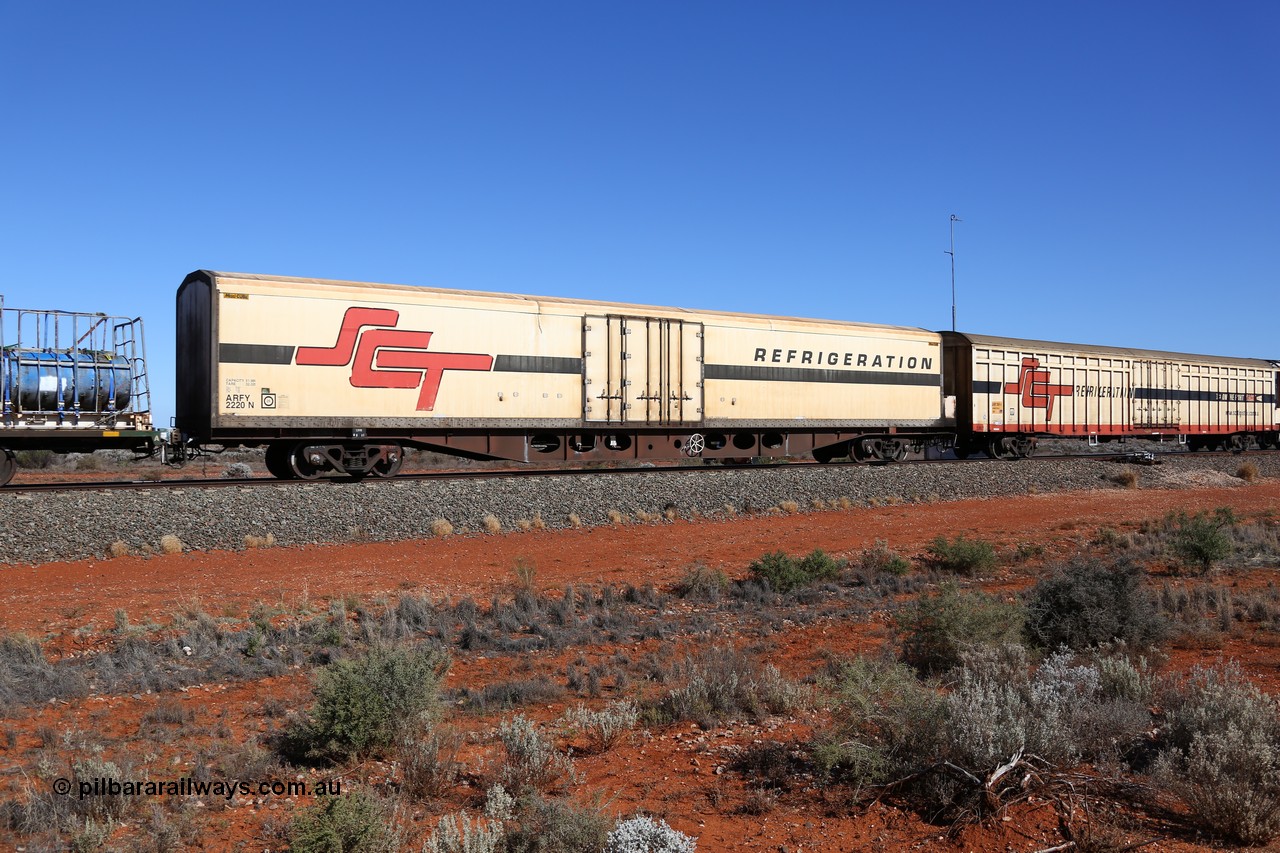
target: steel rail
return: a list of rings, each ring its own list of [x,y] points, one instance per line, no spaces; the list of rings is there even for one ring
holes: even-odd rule
[[[985,458],[953,459],[910,459],[894,463],[875,461],[868,462],[840,461],[821,463],[811,460],[748,464],[694,465],[684,464],[646,467],[596,468],[516,468],[465,470],[454,469],[402,474],[389,478],[367,477],[359,479],[344,476],[320,477],[308,480],[283,480],[268,476],[245,478],[219,478],[58,482],[11,484],[0,490],[0,494],[138,489],[226,488],[247,488],[267,486],[315,486],[338,487],[356,484],[392,484],[398,482],[564,476],[633,475],[699,472],[720,470],[785,471],[801,467],[850,468],[948,464],[978,464],[996,461],[1012,463],[1071,460],[1094,461],[1123,461],[1132,451],[1108,453],[1035,455],[1019,460],[993,460]],[[1270,451],[1196,451],[1175,450],[1155,452],[1156,459],[1234,456],[1245,457]]]

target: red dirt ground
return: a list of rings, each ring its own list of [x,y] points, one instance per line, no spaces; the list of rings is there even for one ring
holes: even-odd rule
[[[1280,506],[1280,480],[1232,488],[1164,491],[1103,491],[773,515],[412,541],[123,558],[0,568],[0,630],[38,637],[51,655],[84,654],[109,642],[114,611],[125,610],[132,624],[169,624],[174,613],[197,607],[218,616],[245,616],[256,602],[316,605],[353,595],[367,599],[409,591],[436,597],[470,595],[481,601],[514,588],[513,567],[519,562],[536,566],[536,586],[555,591],[570,583],[672,586],[695,561],[740,577],[749,562],[767,551],[807,552],[817,546],[837,556],[852,555],[882,539],[901,553],[916,554],[936,535],[983,537],[1009,552],[1020,543],[1044,544],[1047,555],[1069,552],[1103,526],[1124,529],[1172,511],[1231,507],[1242,517],[1270,513]],[[762,739],[801,742],[819,722],[819,712],[804,712],[760,726],[738,723],[704,732],[688,725],[638,731],[632,741],[599,755],[576,758],[580,794],[603,793],[608,810],[623,815],[642,809],[699,838],[699,851],[825,851],[923,849],[991,851],[1046,849],[1062,842],[1053,809],[1043,802],[1024,804],[991,825],[968,827],[955,837],[909,813],[881,803],[849,810],[816,791],[793,789],[761,816],[740,813],[751,790],[738,773],[721,772],[724,746]],[[174,695],[103,696],[29,709],[0,723],[17,732],[17,742],[6,751],[0,741],[0,796],[12,791],[41,729],[91,731],[178,768],[188,767],[203,736],[156,744],[140,734],[139,722],[146,712],[175,697]],[[174,694],[209,738],[242,742],[279,724],[264,708],[270,699],[294,709],[308,704],[310,680],[297,672],[274,679],[196,687]],[[875,621],[853,624],[823,620],[775,634],[770,658],[792,679],[818,670],[828,655],[878,649],[885,627]],[[264,820],[286,821],[292,803],[238,800],[209,821],[201,844],[207,849],[279,849],[281,843],[263,830]],[[1280,693],[1280,649],[1233,635],[1219,649],[1175,649],[1167,666],[1179,668],[1224,656],[1238,659],[1266,690]],[[472,686],[511,675],[511,659],[459,656],[448,683]],[[502,715],[469,718],[462,724],[479,743]],[[1031,580],[1024,573],[997,577],[986,588],[1001,591],[1025,587]],[[555,718],[569,702],[524,710],[541,721]],[[1165,838],[1145,850],[1195,850],[1207,848]],[[577,648],[555,661],[540,652],[539,671],[554,672]],[[374,764],[352,771],[375,781],[391,769]],[[590,647],[586,656],[606,658],[614,649]],[[435,821],[421,809],[419,830]],[[634,644],[628,654],[644,654],[645,644]]]

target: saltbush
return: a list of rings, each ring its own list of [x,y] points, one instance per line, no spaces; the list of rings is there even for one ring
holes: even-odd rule
[[[580,806],[569,800],[547,799],[533,795],[521,800],[514,820],[505,824],[507,853],[599,853],[606,842],[612,822],[599,806]]]
[[[580,704],[566,711],[562,719],[568,728],[581,734],[587,739],[587,748],[592,753],[603,752],[618,743],[626,733],[635,728],[638,721],[638,710],[636,704],[628,700],[613,702],[599,710],[592,710]]]
[[[244,462],[234,462],[226,466],[223,472],[223,477],[229,479],[247,479],[252,478],[253,474],[252,466],[248,463]]]
[[[818,549],[802,558],[794,558],[781,551],[767,553],[750,565],[749,571],[753,579],[767,582],[772,590],[782,595],[823,580],[830,580],[838,577],[841,569],[841,563]]]
[[[423,848],[423,853],[497,853],[501,848],[504,837],[504,829],[501,821],[477,817],[475,821],[464,811],[457,814],[451,814],[442,816]]]
[[[506,789],[518,796],[540,791],[560,781],[573,779],[573,768],[569,758],[559,751],[551,740],[538,731],[534,724],[525,716],[518,714],[499,725],[498,735],[506,753],[506,759],[499,771],[499,780]]]
[[[968,651],[950,692],[919,681],[905,665],[882,661],[857,660],[840,666],[834,684],[839,698],[831,728],[814,740],[813,759],[826,778],[859,788],[895,783],[894,789],[910,795],[928,814],[979,814],[1021,777],[1018,773],[989,784],[994,770],[1022,757],[1043,765],[1071,766],[1082,759],[1107,760],[1123,755],[1150,726],[1151,716],[1142,702],[1113,694],[1098,663],[1076,663],[1068,650],[1058,651],[1033,671],[1026,648],[1012,643],[1001,647],[981,646]]]
[[[920,682],[911,667],[898,662],[860,657],[836,665],[831,687],[837,697],[832,726],[816,736],[812,745],[812,758],[825,779],[850,784],[856,790],[889,782],[897,773],[909,773],[915,754],[929,751],[920,747],[920,739],[929,739],[942,728],[942,699],[935,687]]]
[[[876,540],[874,547],[863,550],[859,562],[859,568],[869,572],[878,573],[886,573],[900,576],[909,573],[912,567],[911,561],[891,549],[885,540]]]
[[[375,796],[364,788],[355,788],[339,796],[323,797],[313,806],[302,811],[293,819],[290,829],[291,850],[295,853],[393,853],[398,847],[396,835],[388,828],[383,808]]]
[[[1157,773],[1184,799],[1193,814],[1205,826],[1222,838],[1248,845],[1263,844],[1280,834],[1280,700],[1263,693],[1245,679],[1237,664],[1196,669],[1169,701],[1166,725],[1166,748],[1161,757]]]
[[[655,820],[643,815],[638,815],[619,822],[608,835],[604,848],[604,853],[696,853],[696,840],[672,828],[662,820]]]
[[[1220,508],[1210,515],[1202,511],[1190,516],[1180,513],[1175,516],[1170,545],[1174,553],[1181,562],[1199,570],[1202,575],[1211,570],[1215,564],[1231,554],[1233,546],[1230,530],[1234,527],[1235,519],[1229,508]]]
[[[710,568],[700,561],[689,568],[673,589],[680,598],[717,602],[729,588],[729,577],[719,568]]]
[[[289,735],[293,750],[311,758],[345,759],[386,749],[397,739],[418,730],[431,718],[438,704],[440,683],[450,664],[449,656],[441,648],[424,645],[412,649],[375,647],[357,657],[341,659],[321,669],[316,675],[314,691],[315,702],[308,718],[295,724]]]
[[[943,584],[937,594],[922,596],[900,614],[897,623],[901,656],[904,661],[925,673],[941,673],[958,665],[964,652],[976,646],[1014,643],[1021,637],[1024,619],[1023,607],[1014,603],[1007,603],[981,592],[963,592],[953,583]]]
[[[996,566],[997,557],[993,544],[982,540],[970,540],[958,535],[953,541],[938,535],[930,545],[925,556],[926,562],[938,571],[972,577],[991,570]]]
[[[800,687],[786,680],[775,666],[768,664],[762,666],[740,651],[732,648],[712,648],[686,660],[676,670],[685,676],[684,684],[671,690],[663,697],[645,708],[646,720],[655,723],[667,723],[690,719],[707,729],[724,718],[743,716],[757,719],[772,713],[785,713],[803,702],[804,696]]]
[[[1041,580],[1027,595],[1026,633],[1032,643],[1042,648],[1053,649],[1063,645],[1077,650],[1122,640],[1133,647],[1146,647],[1157,643],[1167,635],[1168,621],[1160,614],[1156,598],[1143,584],[1144,575],[1136,565],[1124,562],[1108,566],[1085,556],[1058,568],[1051,577]]]
[[[26,469],[47,469],[54,463],[55,455],[53,451],[46,449],[34,449],[32,450],[20,450],[15,453],[15,460],[18,467]]]

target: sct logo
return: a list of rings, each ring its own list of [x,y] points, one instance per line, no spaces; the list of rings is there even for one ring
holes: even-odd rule
[[[1023,358],[1018,381],[1014,383],[1005,383],[1004,392],[1008,394],[1019,394],[1023,408],[1041,408],[1046,410],[1046,420],[1052,417],[1054,398],[1062,396],[1070,396],[1073,392],[1073,385],[1049,385],[1050,373],[1049,369],[1040,369],[1040,361],[1036,358]]]
[[[387,309],[359,308],[352,307],[345,312],[336,342],[332,347],[298,347],[294,363],[305,366],[351,366],[350,384],[359,388],[420,388],[417,411],[433,411],[444,370],[491,370],[494,358],[486,354],[432,352],[427,349],[433,332],[399,330],[392,328],[398,323],[398,311]]]

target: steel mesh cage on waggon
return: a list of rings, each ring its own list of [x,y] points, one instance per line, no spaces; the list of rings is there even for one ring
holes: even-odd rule
[[[117,448],[150,451],[157,437],[152,430],[142,319],[57,310],[8,308],[0,295],[0,486],[12,478],[16,466],[15,451],[44,450],[62,452]]]

